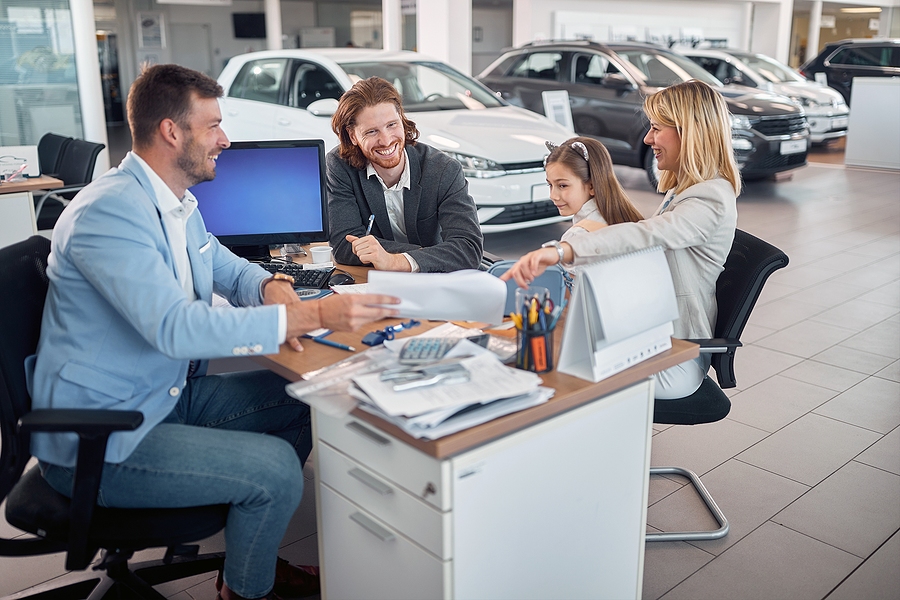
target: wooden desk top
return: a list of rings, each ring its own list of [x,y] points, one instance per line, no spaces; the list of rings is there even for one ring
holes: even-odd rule
[[[62,180],[49,176],[43,175],[39,177],[23,179],[12,182],[6,182],[0,183],[0,194],[28,191],[57,189],[65,186]]]
[[[416,439],[395,426],[367,412],[357,409],[352,412],[353,416],[371,424],[429,455],[442,460],[577,407],[600,397],[630,386],[660,371],[699,356],[699,345],[674,338],[672,348],[598,383],[594,383],[554,371],[541,374],[544,384],[555,389],[557,393],[546,403],[508,415],[433,441]],[[350,356],[348,352],[304,340],[305,352],[297,353],[284,344],[279,354],[255,357],[254,360],[291,381],[298,381],[303,373],[326,366]],[[329,339],[351,345],[362,351],[368,348],[360,342],[365,333],[381,329],[399,320],[389,320],[370,324],[355,333],[334,332]],[[442,322],[424,322],[420,327],[398,334],[397,339],[418,335]],[[366,281],[367,267],[338,266],[351,273],[359,284]],[[554,333],[554,355],[557,362],[563,327],[562,321]]]

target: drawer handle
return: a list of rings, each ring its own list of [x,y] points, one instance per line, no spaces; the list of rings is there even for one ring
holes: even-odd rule
[[[390,440],[382,436],[366,427],[355,421],[352,421],[346,424],[346,427],[352,430],[380,446],[386,446],[390,444]]]
[[[381,496],[392,494],[392,488],[368,473],[358,468],[354,468],[347,472],[352,477],[356,479],[368,487],[379,493]]]
[[[350,515],[350,519],[354,521],[368,531],[384,542],[392,541],[395,537],[391,531],[383,527],[365,515],[359,512]]]

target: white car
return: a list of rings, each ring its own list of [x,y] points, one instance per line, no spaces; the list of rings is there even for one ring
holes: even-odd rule
[[[729,49],[678,49],[682,53],[695,61],[711,74],[724,82],[759,88],[789,97],[803,108],[809,123],[811,143],[819,143],[846,136],[848,122],[849,108],[840,93],[828,87],[806,79],[793,69],[765,55]]]
[[[462,164],[484,233],[494,233],[554,223],[564,220],[550,200],[542,162],[548,152],[544,141],[559,143],[575,135],[546,117],[506,103],[480,83],[445,64],[413,52],[390,52],[379,50],[341,48],[335,49],[261,51],[231,58],[218,79],[226,93],[221,102],[224,130],[231,140],[303,139],[312,138],[324,139],[326,152],[338,144],[330,123],[341,95],[357,80],[377,75],[392,83],[402,95],[404,110],[420,131],[420,141],[444,151]]]

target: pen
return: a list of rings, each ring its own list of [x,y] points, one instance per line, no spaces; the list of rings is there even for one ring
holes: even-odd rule
[[[10,181],[22,173],[26,169],[28,165],[27,164],[23,164],[11,174],[6,176],[5,179],[6,181]]]
[[[352,352],[357,351],[354,347],[330,340],[326,338],[322,337],[309,337],[313,341],[325,345]]]
[[[370,235],[374,221],[375,217],[374,213],[370,215],[364,237]]]

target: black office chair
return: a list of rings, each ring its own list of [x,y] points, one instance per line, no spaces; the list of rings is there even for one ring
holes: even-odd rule
[[[52,229],[65,206],[75,195],[79,191],[92,181],[95,165],[100,152],[105,148],[104,144],[91,142],[79,139],[72,139],[66,146],[59,159],[58,170],[55,176],[63,181],[65,187],[45,192],[35,199],[35,214],[38,230]]]
[[[656,401],[653,422],[660,424],[685,424],[690,425],[715,422],[726,417],[732,404],[721,388],[735,388],[734,359],[736,349],[742,345],[739,339],[753,308],[768,277],[775,271],[786,266],[790,260],[781,250],[741,230],[736,230],[732,248],[716,284],[718,315],[714,333],[716,337],[711,339],[687,340],[701,345],[700,353],[712,353],[711,363],[717,374],[719,386],[707,376],[698,390],[686,398]],[[645,534],[647,541],[690,541],[720,539],[727,534],[729,526],[726,518],[694,471],[678,467],[651,467],[650,473],[658,475],[674,474],[687,477],[719,525],[717,530]]]
[[[143,420],[141,412],[108,410],[33,410],[25,382],[24,359],[36,351],[48,281],[46,271],[50,242],[45,237],[35,236],[0,250],[0,502],[5,498],[7,523],[33,535],[0,540],[0,556],[30,556],[66,551],[66,570],[86,570],[99,549],[103,549],[103,560],[92,571],[68,574],[60,580],[29,590],[28,598],[99,598],[109,591],[109,598],[165,598],[150,586],[223,568],[224,553],[197,555],[198,547],[184,545],[214,535],[225,527],[229,505],[204,506],[180,509],[109,509],[95,506],[108,436],[115,431],[134,430]],[[39,431],[72,431],[80,436],[73,500],[56,492],[45,481],[36,467],[23,473],[30,458],[30,434]],[[128,566],[128,561],[136,550],[166,546],[165,558]]]
[[[51,133],[45,133],[38,142],[38,156],[41,172],[44,175],[56,177],[58,173],[62,155],[67,147],[74,138]]]

